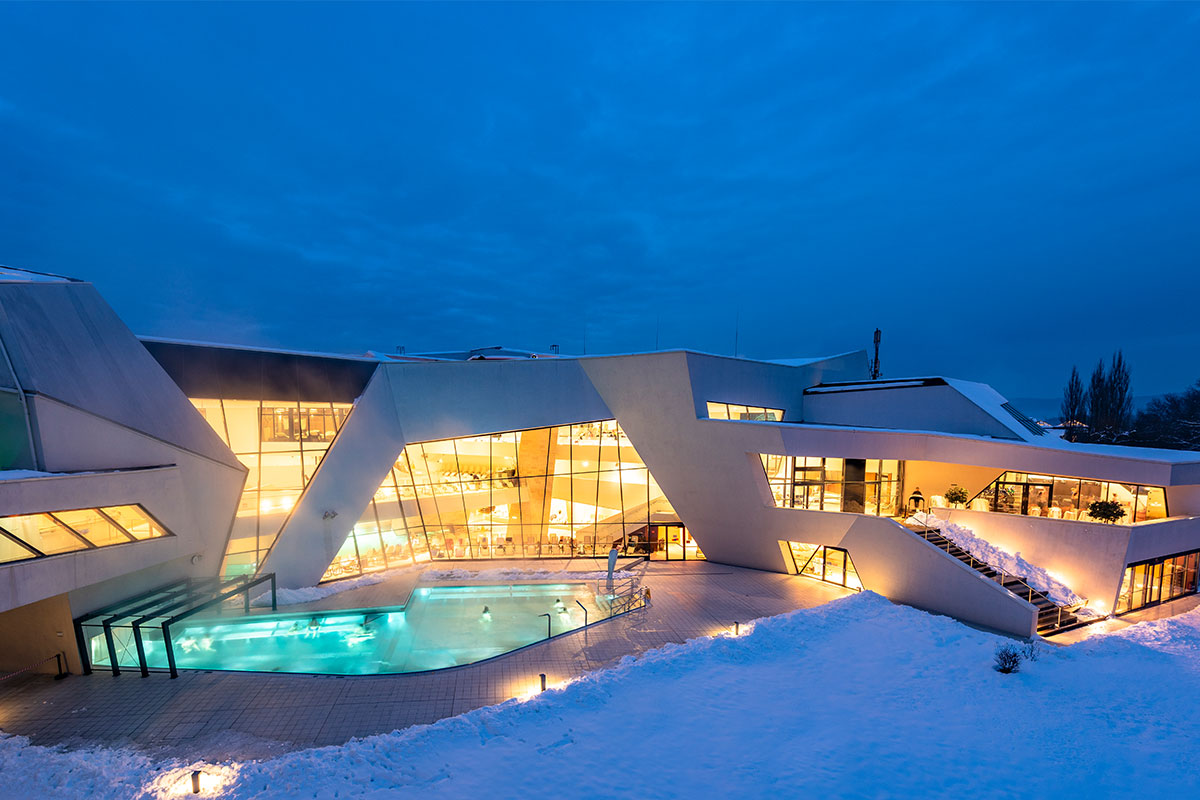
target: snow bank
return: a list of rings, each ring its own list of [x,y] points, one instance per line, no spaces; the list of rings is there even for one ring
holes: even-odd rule
[[[590,572],[562,570],[526,569],[513,567],[488,569],[477,571],[457,568],[445,569],[429,569],[421,574],[421,581],[482,580],[510,582],[520,581],[568,580],[572,581],[601,580],[607,578],[607,570]],[[614,571],[614,579],[628,578],[636,573],[628,571]]]
[[[602,580],[607,578],[607,571],[582,571],[531,569],[511,567],[476,570],[458,568],[434,569],[409,565],[385,571],[352,578],[338,580],[312,587],[277,590],[277,606],[283,606],[311,602],[350,590],[383,582],[406,572],[418,572],[420,581],[437,582],[471,580],[508,582],[557,580],[580,581]],[[272,604],[269,590],[252,598],[251,606],[268,607]],[[617,579],[624,579],[639,573],[627,571],[616,571],[613,576]]]
[[[1084,603],[1085,599],[1074,593],[1070,588],[1041,568],[1025,560],[1019,552],[1012,554],[977,536],[968,528],[939,518],[931,514],[918,512],[906,521],[911,524],[924,525],[938,530],[942,535],[979,560],[1025,580],[1030,586],[1048,596],[1051,600],[1064,605],[1075,605]]]
[[[1001,675],[992,669],[994,649],[1006,639],[863,592],[819,607],[757,621],[751,633],[672,644],[524,702],[515,700],[423,726],[263,760],[199,766],[220,789],[205,794],[239,800],[278,798],[388,800],[395,797],[554,800],[583,793],[589,798],[764,797],[1051,797],[1126,798],[1131,774],[1158,794],[1193,796],[1200,788],[1200,750],[1186,745],[1200,734],[1200,704],[1179,701],[1200,692],[1200,611],[1095,637],[1068,648],[1047,647],[1017,674]],[[155,760],[124,749],[65,751],[0,737],[0,766],[5,800],[76,798],[154,800],[180,796],[193,764]]]
[[[312,587],[293,589],[277,589],[277,606],[284,606],[315,601],[349,590],[379,583],[386,579],[387,573],[377,573],[337,581]],[[251,605],[257,607],[266,607],[271,605],[271,595],[269,590],[252,599]]]

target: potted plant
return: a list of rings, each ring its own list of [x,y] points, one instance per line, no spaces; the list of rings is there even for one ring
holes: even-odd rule
[[[944,498],[948,502],[955,508],[960,508],[964,506],[969,498],[968,493],[965,488],[953,484],[944,494]]]
[[[1088,507],[1088,514],[1095,519],[1110,524],[1115,523],[1123,518],[1126,514],[1124,507],[1118,501],[1102,501],[1091,502]]]

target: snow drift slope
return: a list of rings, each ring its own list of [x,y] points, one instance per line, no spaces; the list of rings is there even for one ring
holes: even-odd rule
[[[991,669],[994,647],[1004,639],[864,593],[815,608],[759,621],[750,635],[671,645],[527,702],[513,701],[429,725],[333,747],[294,752],[264,762],[228,765],[232,779],[223,796],[234,798],[548,798],[789,797],[1034,797],[1049,794],[1095,798],[1127,796],[1131,779],[1160,792],[1194,793],[1200,786],[1200,753],[1188,745],[1200,734],[1200,709],[1187,699],[1200,691],[1200,612],[1092,639],[1069,648],[1045,647],[1041,658],[1009,676]],[[0,739],[0,770],[10,797],[166,798],[168,780],[152,772],[182,765],[157,765],[125,751],[64,753]]]

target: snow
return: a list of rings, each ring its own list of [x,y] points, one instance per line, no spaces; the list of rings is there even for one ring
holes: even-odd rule
[[[427,570],[421,576],[421,581],[438,581],[469,580],[511,582],[562,580],[575,581],[602,580],[607,578],[607,570],[586,572],[582,571],[509,568],[500,568],[480,570],[453,569]],[[632,576],[634,572],[624,571],[614,571],[614,579],[618,580]]]
[[[285,606],[316,601],[346,591],[383,582],[397,577],[404,573],[417,572],[419,581],[461,581],[465,580],[489,582],[530,582],[554,580],[582,581],[607,579],[607,571],[582,571],[531,569],[508,567],[478,570],[456,568],[444,569],[433,569],[409,565],[353,578],[342,579],[312,587],[277,590],[277,606]],[[267,607],[272,604],[269,590],[252,598],[251,605],[257,607]],[[614,578],[619,580],[636,574],[628,571],[615,571]]]
[[[1200,790],[1200,751],[1190,745],[1200,733],[1200,705],[1188,700],[1200,691],[1200,611],[1099,634],[1071,647],[1043,646],[1039,659],[1006,676],[992,669],[994,650],[1006,639],[863,592],[819,607],[757,621],[749,634],[699,639],[662,648],[527,700],[513,700],[424,726],[258,761],[192,765],[120,749],[66,750],[33,746],[21,737],[0,738],[0,766],[6,800],[77,798],[155,800],[184,795],[192,767],[205,771],[205,797],[250,798],[521,798],[826,797],[1127,797],[1133,780],[1157,794],[1189,796]]]
[[[277,606],[283,606],[316,601],[346,591],[383,582],[388,576],[382,572],[350,578],[316,586],[293,589],[277,589]],[[257,607],[266,607],[271,605],[271,594],[269,590],[252,598],[251,605]]]
[[[924,525],[937,530],[944,536],[977,559],[1021,578],[1032,587],[1046,595],[1056,603],[1072,606],[1084,603],[1085,599],[1076,594],[1066,585],[1042,568],[1027,561],[1018,553],[1010,553],[975,535],[973,531],[961,525],[937,518],[932,514],[918,512],[905,521],[911,524]]]

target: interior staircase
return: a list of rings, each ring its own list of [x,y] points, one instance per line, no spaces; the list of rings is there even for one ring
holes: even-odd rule
[[[1035,606],[1038,612],[1036,630],[1039,635],[1048,636],[1087,624],[1073,613],[1077,606],[1070,606],[1057,603],[1043,593],[1033,588],[1021,578],[977,559],[940,533],[938,529],[917,524],[905,523],[905,527],[931,544],[961,561],[989,580],[995,581],[1008,591]]]

